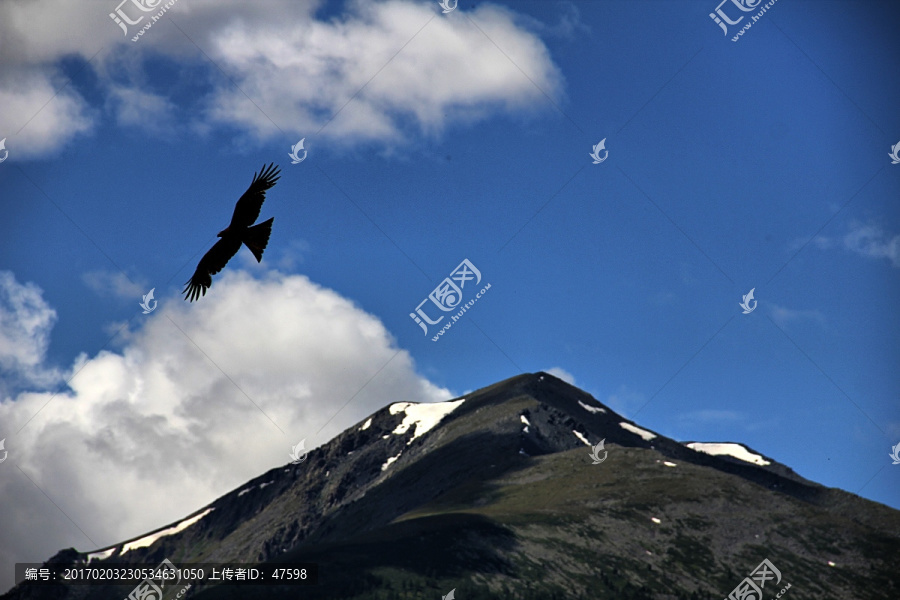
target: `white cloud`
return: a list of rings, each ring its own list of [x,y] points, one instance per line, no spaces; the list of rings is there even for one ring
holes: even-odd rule
[[[548,369],[544,369],[544,371],[564,381],[569,384],[574,386],[576,385],[574,376],[561,368],[557,367],[555,367]]]
[[[535,19],[529,19],[529,25],[538,31],[540,31],[546,35],[558,37],[570,40],[574,39],[577,34],[587,34],[591,32],[591,28],[583,22],[580,11],[575,3],[567,2],[558,2],[557,6],[560,11],[559,19],[556,24],[550,25],[539,21]]]
[[[398,0],[379,2],[360,0],[347,3],[342,14],[322,21],[315,17],[319,3],[276,0],[261,5],[231,0],[198,0],[177,3],[134,44],[108,16],[118,5],[79,4],[57,0],[37,0],[27,3],[0,3],[0,39],[4,39],[3,76],[0,80],[0,132],[17,131],[30,119],[34,120],[6,143],[12,155],[33,156],[49,153],[96,126],[97,116],[88,111],[86,102],[58,71],[59,59],[75,56],[89,62],[107,96],[105,105],[118,124],[135,125],[157,132],[172,124],[192,120],[191,129],[200,133],[226,124],[261,140],[278,134],[313,135],[327,124],[318,137],[346,144],[374,141],[389,148],[418,134],[439,135],[450,123],[473,123],[493,113],[521,114],[549,108],[544,93],[558,101],[562,93],[562,77],[543,42],[534,32],[542,26],[499,5],[485,4],[441,16],[438,4]],[[209,68],[214,88],[199,102],[206,109],[178,115],[178,102],[149,87],[145,66],[161,54],[193,68]],[[571,7],[560,25],[568,33],[574,13]],[[123,7],[132,19],[141,14],[130,2]]]
[[[32,283],[19,284],[12,272],[0,270],[0,373],[3,373],[3,385],[0,385],[0,400],[10,393],[12,384],[22,384],[37,385],[42,387],[58,381],[60,376],[55,370],[44,366],[43,361],[50,339],[50,334],[58,314],[44,301],[41,290]]]
[[[76,136],[91,130],[92,120],[87,104],[78,94],[65,87],[66,79],[50,68],[37,68],[28,70],[12,69],[4,72],[0,77],[0,139],[7,138],[5,146],[12,158],[28,158],[55,154]],[[3,40],[4,51],[9,43]],[[0,27],[0,40],[4,35]]]
[[[825,316],[820,310],[810,310],[792,309],[773,303],[768,303],[768,307],[773,321],[779,325],[784,326],[791,322],[801,320],[811,320],[821,324],[825,324]]]
[[[893,267],[900,267],[900,234],[888,234],[878,224],[852,221],[849,226],[846,233],[841,237],[818,236],[812,240],[812,245],[821,250],[827,250],[840,247],[865,257],[879,259],[887,259]],[[798,249],[804,245],[806,241],[796,240],[791,249]]]
[[[894,267],[900,267],[900,234],[888,235],[878,225],[853,222],[850,227],[850,231],[843,238],[844,247],[849,250],[861,255],[873,258],[887,258]]]
[[[106,297],[113,295],[120,298],[140,299],[142,295],[148,292],[149,288],[145,289],[140,285],[131,281],[123,272],[107,271],[93,271],[82,274],[82,279],[87,286],[99,295]]]
[[[109,91],[109,104],[115,112],[117,123],[121,125],[140,127],[152,132],[158,133],[168,131],[172,123],[172,117],[175,112],[175,105],[163,96],[141,90],[135,87],[112,86]]]
[[[269,468],[289,462],[290,448],[303,438],[313,448],[383,406],[394,402],[447,400],[453,395],[416,374],[411,356],[399,348],[381,322],[336,293],[313,284],[305,277],[270,272],[260,281],[241,271],[230,271],[217,278],[213,289],[197,303],[187,304],[180,297],[164,298],[138,329],[127,333],[121,352],[102,351],[90,358],[82,356],[71,366],[69,389],[55,397],[43,392],[24,393],[0,403],[0,438],[7,437],[8,460],[0,467],[0,494],[4,499],[4,517],[0,522],[0,562],[39,561],[68,546],[88,551],[139,534],[183,517]],[[41,293],[32,285],[11,287],[32,299],[35,325],[14,334],[30,349],[25,361],[34,365],[46,349],[50,308],[33,300]],[[0,573],[0,588],[12,585],[6,573]],[[20,468],[28,478],[9,475]]]
[[[310,252],[311,248],[310,244],[306,241],[301,239],[292,239],[287,243],[282,251],[280,256],[277,261],[278,268],[283,271],[291,271],[299,264],[304,263],[306,255]]]
[[[513,12],[489,3],[463,15],[438,18],[434,6],[402,0],[379,2],[354,2],[340,19],[307,22],[299,31],[294,22],[265,28],[235,24],[215,37],[213,55],[234,73],[238,86],[221,86],[210,108],[211,119],[240,125],[262,138],[279,133],[275,123],[296,132],[315,132],[337,114],[321,134],[353,143],[365,140],[395,141],[404,137],[404,123],[410,119],[425,134],[439,134],[450,121],[474,121],[493,109],[512,111],[547,105],[535,83],[552,97],[560,94],[560,76],[545,45],[533,34],[518,26]]]

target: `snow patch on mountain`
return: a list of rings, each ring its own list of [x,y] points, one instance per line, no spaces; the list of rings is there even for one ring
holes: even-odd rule
[[[397,434],[403,434],[413,425],[415,425],[415,433],[407,443],[408,445],[434,427],[446,416],[461,405],[466,399],[433,403],[419,403],[403,402],[392,404],[389,409],[391,415],[405,412],[405,417],[392,433]]]
[[[576,436],[580,440],[587,445],[587,446],[592,447],[592,446],[586,438],[579,432],[575,430],[573,430],[573,432]]]
[[[399,454],[393,457],[389,457],[385,463],[381,466],[381,470],[384,471],[395,461],[402,455],[402,450]]]
[[[645,440],[648,441],[652,440],[658,436],[651,432],[647,431],[635,426],[621,421],[620,426],[628,431],[638,435]]]
[[[688,443],[686,446],[696,451],[712,455],[726,455],[747,462],[761,466],[772,464],[761,456],[751,452],[745,447],[740,444],[734,443]]]
[[[115,551],[117,547],[115,546],[103,551],[93,552],[95,553],[88,554],[87,559],[89,563],[92,560],[104,560],[112,555]]]
[[[606,411],[603,407],[596,407],[588,405],[579,400],[578,404],[585,410],[592,413],[605,413]]]
[[[359,431],[366,430],[372,423],[372,419],[371,417],[367,419],[367,421],[360,427]]]
[[[154,542],[163,537],[175,534],[180,532],[197,522],[211,512],[215,508],[208,508],[207,510],[193,517],[186,519],[175,525],[130,542],[125,543],[122,547],[120,555],[124,555],[127,552],[139,548],[151,546]]]

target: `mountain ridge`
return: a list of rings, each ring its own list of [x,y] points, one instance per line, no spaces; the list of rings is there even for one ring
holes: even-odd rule
[[[267,563],[285,560],[321,562],[320,587],[303,590],[313,598],[349,597],[348,584],[335,575],[338,566],[369,586],[361,595],[395,580],[422,587],[459,578],[473,595],[483,588],[498,596],[507,585],[521,595],[538,588],[576,598],[599,584],[622,597],[689,598],[698,593],[726,595],[767,552],[759,538],[779,540],[771,550],[784,563],[816,571],[806,588],[823,590],[822,581],[851,592],[847,570],[872,578],[872,553],[900,550],[900,512],[805,479],[773,459],[739,444],[767,465],[701,452],[625,419],[587,393],[547,373],[522,374],[443,403],[392,402],[309,453],[303,462],[272,468],[181,520],[136,538],[90,552],[63,550],[47,562],[79,564],[87,560],[134,563],[230,562]],[[794,513],[838,527],[841,535],[817,525],[799,539],[772,530],[775,523],[802,527]],[[874,576],[888,594],[900,590],[896,576],[884,564]],[[125,552],[127,546],[178,526],[206,512],[196,523]],[[198,598],[232,598],[227,586],[197,587]],[[593,466],[589,446],[603,439],[609,460]],[[604,551],[614,571],[592,567],[586,555]],[[777,512],[771,523],[742,497],[751,497]],[[446,557],[440,565],[440,543],[479,560]],[[1,598],[45,598],[19,585]],[[87,589],[70,587],[51,597],[75,600]],[[745,561],[746,568],[731,567],[716,552]],[[839,570],[818,557],[821,553],[842,560]],[[464,533],[472,544],[460,548],[453,533]],[[846,537],[858,548],[854,554],[840,548]],[[739,508],[753,526],[729,515]],[[688,575],[697,570],[708,571],[697,583]],[[557,566],[552,576],[538,575],[548,565]],[[853,590],[857,598],[900,597],[862,594]],[[794,586],[790,595],[801,598],[803,587]],[[104,591],[91,589],[91,597],[103,597]],[[421,545],[422,536],[438,546]],[[672,588],[668,597],[657,588]]]

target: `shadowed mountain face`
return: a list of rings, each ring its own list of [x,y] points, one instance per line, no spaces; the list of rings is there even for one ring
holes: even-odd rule
[[[389,405],[309,454],[303,462],[273,469],[169,528],[149,544],[128,550],[127,542],[90,554],[66,549],[48,561],[67,565],[115,563],[157,565],[166,557],[181,568],[193,563],[242,563],[317,562],[319,585],[307,587],[193,586],[185,597],[207,600],[305,598],[320,599],[438,598],[454,589],[457,598],[569,598],[664,599],[725,598],[766,558],[780,571],[780,580],[766,581],[762,598],[773,598],[789,583],[786,600],[842,598],[895,600],[900,597],[900,511],[806,480],[772,459],[734,444],[685,445],[628,422],[586,393],[546,373],[520,375],[447,403]],[[28,587],[20,584],[2,599],[122,600],[133,586]]]

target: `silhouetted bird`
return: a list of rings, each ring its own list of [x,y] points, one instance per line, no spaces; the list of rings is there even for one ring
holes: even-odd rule
[[[228,227],[217,234],[220,239],[201,259],[196,270],[183,291],[187,300],[193,301],[204,295],[212,283],[212,276],[222,270],[227,263],[238,251],[243,243],[248,247],[260,263],[270,236],[273,218],[253,226],[254,221],[258,218],[265,198],[265,192],[275,185],[280,175],[280,169],[271,162],[268,167],[264,166],[262,171],[254,176],[252,183],[236,204],[231,222]]]

